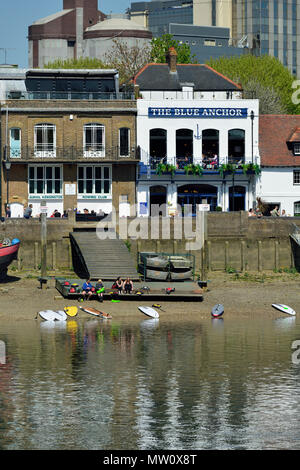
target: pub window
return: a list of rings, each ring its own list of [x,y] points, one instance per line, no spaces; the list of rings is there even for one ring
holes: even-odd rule
[[[119,140],[120,156],[123,157],[128,157],[130,153],[130,129],[128,128],[120,128],[119,131]]]
[[[294,216],[295,216],[299,217],[300,215],[300,201],[298,201],[294,203]]]

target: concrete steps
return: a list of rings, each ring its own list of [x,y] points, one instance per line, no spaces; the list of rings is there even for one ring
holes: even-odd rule
[[[73,249],[73,260],[75,255],[76,265],[82,264],[82,277],[88,277],[95,281],[100,278],[103,280],[114,280],[120,275],[122,278],[129,277],[134,280],[139,280],[139,275],[136,269],[135,262],[132,256],[129,252],[123,241],[118,238],[109,238],[102,240],[98,237],[96,231],[82,231],[69,233]]]

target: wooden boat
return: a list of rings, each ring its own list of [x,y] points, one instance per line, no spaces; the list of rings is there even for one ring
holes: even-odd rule
[[[180,280],[191,279],[193,275],[193,274],[191,270],[187,270],[189,271],[179,271],[175,272],[171,271],[170,274],[171,280]]]
[[[155,257],[147,257],[146,260],[146,266],[151,268],[152,267],[157,268],[164,269],[168,267],[168,259],[167,257],[157,256]]]
[[[190,269],[191,267],[191,263],[190,259],[186,258],[182,256],[171,256],[169,257],[171,265],[171,270],[174,269],[182,268]]]
[[[108,314],[98,310],[91,307],[80,307],[80,309],[86,313],[91,314],[91,315],[105,319],[112,319],[112,316]]]
[[[3,241],[0,245],[0,278],[5,277],[7,273],[7,269],[11,262],[17,258],[18,251],[20,246],[20,240],[15,238],[11,241],[8,239],[3,240]]]

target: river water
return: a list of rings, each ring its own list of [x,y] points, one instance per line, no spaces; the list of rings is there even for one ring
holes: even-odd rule
[[[0,322],[0,343],[2,354],[0,369],[0,450],[26,449],[154,450],[183,449],[300,449],[300,356],[293,347],[300,338],[300,321],[296,318],[284,317],[269,319],[261,316],[241,318],[205,319],[198,320],[192,314],[184,321],[161,315],[159,322],[140,316],[108,321],[91,318],[69,319],[66,324],[53,326],[37,320]]]

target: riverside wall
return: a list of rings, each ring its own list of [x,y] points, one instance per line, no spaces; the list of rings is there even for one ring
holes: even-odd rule
[[[257,218],[248,216],[247,212],[226,213],[212,212],[207,214],[207,238],[204,251],[187,249],[187,243],[192,241],[184,236],[179,239],[174,237],[174,219],[168,219],[170,226],[170,237],[165,238],[165,234],[161,229],[157,238],[151,238],[151,219],[127,219],[128,227],[133,222],[137,228],[139,224],[148,224],[148,236],[145,240],[138,237],[122,237],[137,261],[137,252],[162,252],[174,254],[184,254],[188,253],[194,256],[196,272],[200,272],[204,263],[206,271],[222,271],[226,270],[247,271],[264,271],[281,269],[300,268],[300,250],[290,238],[295,223],[300,229],[300,219],[292,217],[273,218],[269,217]],[[39,219],[29,219],[8,219],[0,223],[0,240],[4,238],[19,238],[21,242],[18,259],[12,265],[14,270],[39,270],[41,259],[41,225]],[[75,230],[95,230],[97,224],[93,222],[86,222],[76,223],[74,215],[70,214],[68,219],[47,219],[47,269],[54,271],[71,270],[73,265],[69,234]],[[196,219],[190,219],[194,232],[196,228]]]

